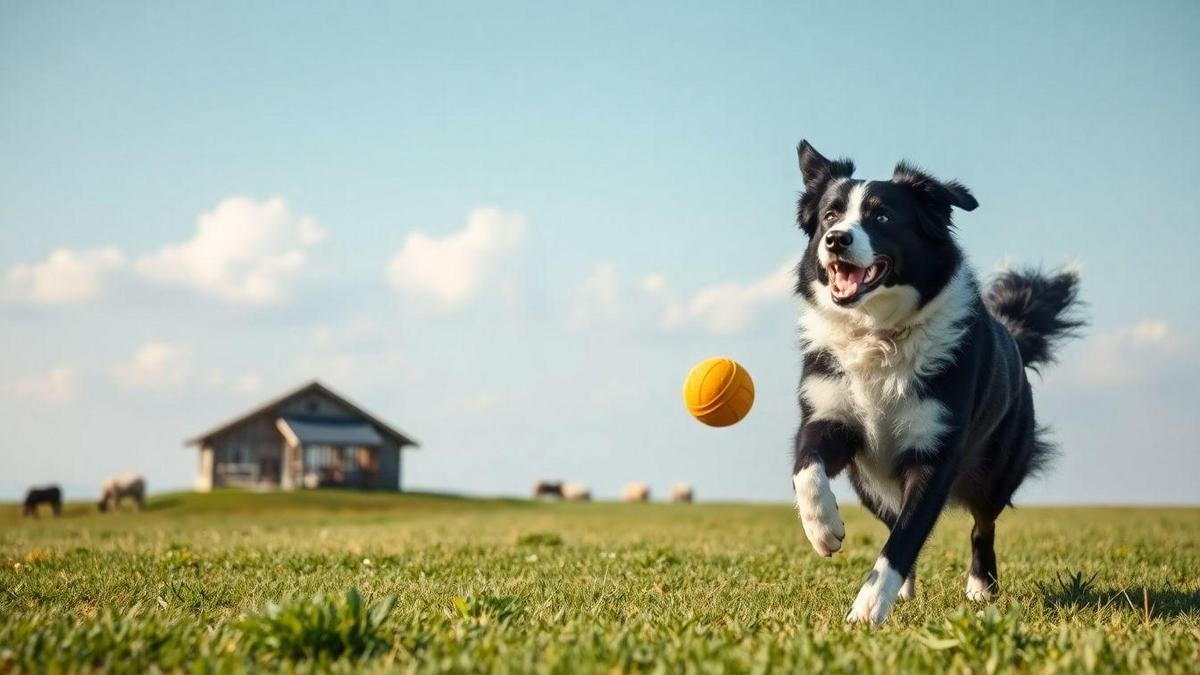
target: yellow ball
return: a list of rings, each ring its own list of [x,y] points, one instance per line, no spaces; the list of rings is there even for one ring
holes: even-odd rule
[[[683,391],[684,403],[689,413],[704,424],[716,427],[730,426],[743,419],[752,407],[755,395],[753,382],[745,369],[739,364],[729,359],[717,357],[704,360],[692,368],[685,381]]]

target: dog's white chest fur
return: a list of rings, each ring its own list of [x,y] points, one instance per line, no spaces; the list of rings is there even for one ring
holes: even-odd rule
[[[863,487],[892,510],[898,510],[901,496],[900,484],[894,474],[894,457],[902,450],[933,451],[945,428],[945,409],[938,400],[922,397],[911,384],[881,382],[879,378],[853,373],[837,377],[810,376],[805,378],[801,393],[812,409],[812,419],[836,419],[861,430],[866,445],[857,451],[854,458]]]
[[[855,461],[863,488],[895,512],[900,508],[901,487],[894,471],[894,459],[900,451],[934,452],[946,428],[947,411],[939,400],[923,395],[920,380],[936,373],[950,361],[965,329],[960,325],[970,308],[970,298],[974,290],[969,270],[963,266],[938,296],[901,324],[884,328],[859,318],[865,315],[817,304],[802,315],[800,334],[806,350],[820,349],[831,353],[843,372],[833,376],[805,374],[800,394],[811,409],[811,420],[837,420],[861,431],[866,445],[855,453]]]

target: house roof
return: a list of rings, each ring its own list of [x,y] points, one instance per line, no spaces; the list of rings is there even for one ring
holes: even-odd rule
[[[271,413],[292,399],[310,393],[319,393],[335,401],[370,423],[378,434],[395,442],[400,446],[419,447],[417,442],[316,380],[276,397],[257,407],[237,417],[208,430],[201,434],[185,441],[185,445],[201,445],[206,441],[258,416]],[[289,424],[291,419],[310,419],[302,416],[289,416]]]
[[[295,438],[300,444],[311,445],[379,446],[385,440],[368,421],[360,419],[334,419],[293,415],[282,415],[276,425],[285,425],[290,433],[284,436]]]

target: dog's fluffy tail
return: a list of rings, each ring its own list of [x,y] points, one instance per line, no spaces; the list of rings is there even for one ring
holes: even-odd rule
[[[1069,269],[1052,275],[1035,269],[1002,271],[989,285],[984,295],[984,301],[990,313],[1007,328],[1014,337],[1025,366],[1035,370],[1054,361],[1054,351],[1061,340],[1075,336],[1086,323],[1079,313],[1079,278],[1077,270]]]

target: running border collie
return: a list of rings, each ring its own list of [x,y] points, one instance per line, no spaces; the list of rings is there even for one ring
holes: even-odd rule
[[[906,163],[897,164],[890,181],[855,180],[850,159],[828,160],[804,140],[797,147],[804,188],[798,204],[798,223],[809,241],[798,268],[796,291],[804,306],[800,326],[803,369],[799,390],[801,422],[795,437],[793,478],[798,514],[810,543],[822,557],[840,550],[845,530],[828,480],[845,470],[862,503],[890,528],[890,535],[845,620],[878,624],[887,618],[895,601],[915,595],[915,564],[922,547],[948,501],[964,506],[973,514],[972,553],[965,594],[973,601],[989,600],[998,588],[994,543],[995,521],[1024,479],[1044,467],[1053,450],[1036,421],[1027,370],[1052,362],[1055,343],[1077,332],[1084,322],[1075,314],[1079,281],[1074,272],[1003,271],[983,292],[953,234],[952,207],[971,212],[979,204],[966,187],[954,181],[943,182]]]

